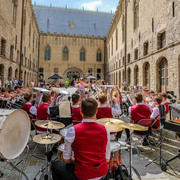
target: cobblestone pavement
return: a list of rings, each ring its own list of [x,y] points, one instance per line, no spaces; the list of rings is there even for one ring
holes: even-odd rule
[[[180,159],[177,159],[170,163],[169,163],[176,172],[179,175],[175,175],[173,171],[168,167],[168,168],[167,172],[162,172],[162,171],[159,166],[153,163],[147,167],[144,166],[159,155],[159,147],[152,147],[153,151],[154,152],[148,153],[149,149],[138,145],[140,141],[135,136],[133,139],[133,147],[137,147],[143,151],[145,152],[140,152],[140,154],[134,154],[133,157],[133,166],[136,168],[140,175],[143,180],[147,180],[156,179],[156,180],[161,179],[167,180],[167,179],[171,180],[175,180],[180,179]],[[24,165],[25,172],[29,179],[29,180],[33,180],[33,179],[38,172],[41,167],[45,164],[45,160],[42,160],[44,158],[45,148],[43,145],[39,145],[34,151],[32,150],[29,151],[29,155],[25,167]],[[168,159],[178,154],[178,149],[180,149],[180,141],[175,138],[175,133],[168,131],[164,131],[165,138],[163,142],[163,146],[162,155],[165,159]],[[7,162],[0,162],[0,171],[2,171],[4,175],[0,179],[5,180],[25,180],[26,178],[17,172],[18,171],[13,170]],[[127,167],[129,163],[129,153],[126,149],[124,139],[125,141],[125,134],[123,131],[123,135],[121,140],[119,140],[119,141],[121,145],[121,154],[123,165],[124,163]],[[16,159],[12,161],[13,165],[17,163],[25,157],[26,155],[27,150],[25,149],[23,153]],[[32,142],[32,143],[29,144],[31,150],[36,144]],[[57,159],[57,153],[54,153],[53,159]],[[41,157],[42,159],[39,159],[33,156],[33,153],[37,156]],[[23,163],[21,163],[17,166],[21,169],[23,165]],[[41,174],[40,172],[36,179],[40,179]],[[138,179],[134,173],[133,174],[133,179]],[[151,137],[154,141],[155,137],[155,136]]]

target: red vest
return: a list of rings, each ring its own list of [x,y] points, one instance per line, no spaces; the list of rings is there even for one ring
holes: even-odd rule
[[[98,110],[96,116],[97,119],[106,118],[113,118],[112,112],[112,108],[108,107],[99,107],[97,108]]]
[[[72,107],[72,120],[75,120],[75,122],[73,122],[73,125],[80,123],[82,121],[81,108],[82,107]],[[80,122],[77,122],[78,121]]]
[[[50,105],[44,103],[38,107],[37,112],[37,120],[47,120],[49,115],[47,113],[47,109],[49,106]],[[36,130],[41,131],[45,131],[48,129],[41,128],[37,126],[36,125]]]
[[[168,114],[169,110],[169,106],[167,102],[163,102],[162,104],[164,105],[166,109],[165,114],[166,116]]]
[[[105,153],[106,155],[107,137],[107,133],[106,128],[102,125],[98,124],[94,122],[83,122],[85,123],[80,123],[74,126],[75,130],[75,137],[74,141],[72,145],[74,151],[75,161],[75,170],[74,172],[76,176],[79,180],[83,180],[92,179],[97,177],[101,177],[107,174],[108,170],[108,166],[106,160]]]
[[[141,104],[143,105],[135,105],[131,107],[131,123],[137,124],[140,119],[149,119],[151,115],[151,111],[150,109],[147,105]]]
[[[28,113],[28,115],[31,114],[30,111],[29,111],[32,105],[33,104],[24,104],[22,107],[22,109]]]

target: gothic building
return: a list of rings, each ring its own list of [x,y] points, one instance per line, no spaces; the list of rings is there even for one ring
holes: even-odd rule
[[[104,79],[104,66],[106,59],[106,36],[111,22],[114,14],[108,13],[98,12],[81,10],[64,8],[42,6],[34,5],[34,9],[36,16],[40,32],[40,37],[39,72],[40,78],[47,81],[49,77],[56,73],[65,78],[75,79],[81,77],[85,77],[89,75],[93,75],[99,79]]]

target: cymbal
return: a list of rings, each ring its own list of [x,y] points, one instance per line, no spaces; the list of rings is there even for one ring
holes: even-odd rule
[[[104,119],[99,119],[95,121],[99,124],[105,125],[104,126],[111,132],[116,132],[124,130],[122,129],[124,128],[120,125],[124,123],[124,121],[118,119],[108,118],[102,118]]]
[[[33,137],[33,141],[39,144],[52,144],[57,142],[61,140],[61,136],[59,134],[49,133],[42,133],[44,134],[39,134]]]
[[[95,121],[99,124],[105,125],[105,123],[109,122],[113,122],[114,124],[118,124],[123,123],[125,122],[119,119],[109,118],[101,118],[103,119],[99,119]]]
[[[120,125],[124,128],[138,131],[147,131],[148,129],[149,128],[138,124],[127,123],[123,123]]]
[[[35,124],[37,126],[42,128],[53,129],[60,129],[65,127],[65,125],[63,123],[55,121],[47,120],[38,120],[40,121],[36,121]]]

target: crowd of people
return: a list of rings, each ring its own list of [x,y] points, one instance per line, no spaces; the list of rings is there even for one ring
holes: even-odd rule
[[[108,179],[108,163],[110,159],[110,131],[104,126],[96,123],[96,119],[119,117],[123,114],[121,107],[122,102],[120,90],[115,86],[116,91],[112,95],[113,106],[111,108],[108,103],[107,92],[102,90],[98,91],[98,100],[90,97],[88,98],[85,96],[86,88],[96,91],[96,88],[102,89],[95,82],[93,88],[90,88],[92,85],[89,79],[85,85],[83,77],[79,79],[79,84],[76,80],[75,85],[78,89],[77,93],[72,94],[71,98],[72,100],[72,120],[73,126],[69,128],[65,139],[65,146],[63,154],[64,162],[56,161],[52,166],[52,175],[54,180],[59,180],[60,177],[65,180],[83,179],[81,180],[89,179],[93,180]],[[17,103],[19,102],[18,97],[26,101],[21,108],[28,113],[30,119],[45,120],[50,118],[50,112],[49,108],[52,106],[58,106],[60,101],[62,100],[63,94],[48,90],[51,87],[56,87],[55,83],[47,85],[45,82],[43,88],[48,91],[42,92],[37,92],[35,102],[33,97],[34,95],[32,88],[37,85],[31,84],[28,89],[24,89],[23,86],[16,85],[13,90],[5,88],[2,88],[0,98],[1,101],[8,98],[14,99]],[[159,106],[163,105],[166,116],[169,111],[169,107],[166,101],[167,96],[164,92],[158,94],[146,88],[144,88],[141,92],[137,91],[138,92],[133,91],[131,94],[134,105],[129,107],[129,117],[127,121],[134,124],[138,124],[139,120],[144,119],[155,119],[154,128],[159,128],[161,124]],[[47,130],[36,126],[36,133],[45,133]],[[127,137],[126,141],[128,142],[130,135],[129,129],[125,129]],[[148,140],[148,134],[143,142],[144,147],[148,145],[147,138]],[[116,133],[116,139],[121,138],[122,131]],[[143,131],[137,133],[141,134],[148,133]],[[105,84],[104,80],[101,85]],[[120,96],[116,96],[118,92]],[[32,130],[35,126],[31,126]],[[98,101],[100,104],[98,108]],[[74,154],[72,157],[72,150]]]

